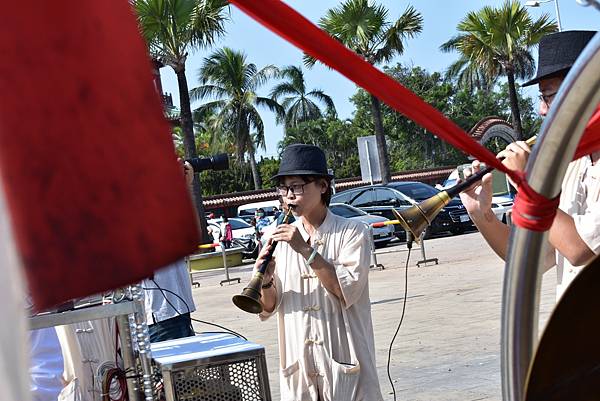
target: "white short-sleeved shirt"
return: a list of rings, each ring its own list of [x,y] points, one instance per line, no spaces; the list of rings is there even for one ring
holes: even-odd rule
[[[573,218],[576,229],[581,238],[595,254],[600,254],[600,164],[592,165],[590,156],[585,156],[570,163],[563,181],[559,208]],[[583,268],[583,266],[574,266],[560,253],[556,251],[557,281],[557,301],[561,297],[568,286]]]
[[[195,311],[195,305],[192,294],[190,277],[185,260],[182,259],[155,272],[153,279],[145,279],[142,284],[145,289],[145,308],[148,325],[172,318],[182,314]]]
[[[278,243],[274,256],[276,261],[275,282],[278,297],[275,311],[278,315],[278,334],[279,338],[281,401],[316,401],[320,395],[322,401],[336,401],[341,398],[336,395],[345,381],[352,383],[352,375],[359,378],[351,386],[356,389],[354,397],[342,401],[382,401],[375,361],[375,353],[368,284],[368,276],[370,264],[370,251],[367,229],[361,224],[336,215],[328,211],[325,219],[313,237],[313,246],[318,246],[319,254],[335,267],[343,297],[342,301],[326,290],[310,267],[306,265],[304,258],[285,243]],[[350,331],[360,368],[351,372],[349,377],[344,376],[351,357],[346,326]],[[298,227],[304,239],[308,240],[309,236],[303,227],[301,219],[292,224]],[[342,308],[346,308],[347,327],[343,321]],[[271,314],[262,313],[260,319],[267,319]]]

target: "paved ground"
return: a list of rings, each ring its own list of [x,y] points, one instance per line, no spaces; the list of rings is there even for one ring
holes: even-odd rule
[[[398,400],[411,401],[462,400],[501,400],[499,345],[503,262],[486,246],[479,232],[465,235],[426,240],[427,257],[439,257],[439,265],[416,266],[416,261],[421,259],[420,251],[413,249],[408,270],[408,292],[405,318],[393,348],[390,369],[395,385]],[[231,297],[239,293],[250,277],[251,265],[230,269],[230,276],[241,278],[242,284],[218,285],[224,277],[224,270],[196,273],[195,278],[202,286],[193,290],[197,307],[196,318],[220,324],[243,334],[250,340],[265,346],[273,400],[279,400],[278,370],[279,366],[275,319],[262,323],[255,317],[237,309],[231,302]],[[386,400],[393,400],[392,389],[387,377],[386,368],[389,344],[400,318],[404,293],[406,249],[403,243],[377,251],[382,252],[395,251],[378,256],[378,261],[385,266],[384,270],[371,269],[370,284],[377,364],[382,391]],[[542,286],[541,319],[543,323],[554,303],[554,273],[549,271]],[[195,323],[196,331],[214,331],[210,326]]]

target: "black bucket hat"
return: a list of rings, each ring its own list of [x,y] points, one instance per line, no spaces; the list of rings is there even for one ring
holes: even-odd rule
[[[272,177],[272,181],[284,176],[296,176],[309,175],[330,178],[334,176],[328,172],[326,158],[324,153],[318,146],[303,144],[294,144],[286,147],[282,153],[278,174]]]
[[[545,36],[540,40],[539,47],[538,67],[536,77],[522,85],[523,87],[539,83],[540,80],[567,73],[583,50],[596,32],[594,31],[564,31],[550,34]]]

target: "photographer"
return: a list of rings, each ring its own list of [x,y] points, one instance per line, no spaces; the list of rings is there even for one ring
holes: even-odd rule
[[[180,260],[155,272],[154,277],[143,280],[143,286],[145,290],[145,307],[151,342],[163,341],[171,339],[193,336],[194,332],[191,323],[191,315],[196,309],[192,295],[190,277],[185,260]],[[183,166],[186,182],[191,189],[194,171],[191,164],[186,161]]]

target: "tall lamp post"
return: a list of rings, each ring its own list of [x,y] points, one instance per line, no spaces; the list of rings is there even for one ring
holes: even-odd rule
[[[554,2],[555,6],[556,15],[558,28],[559,31],[562,31],[562,27],[560,18],[560,14],[558,0],[541,0],[537,1],[533,0],[530,0],[526,1],[525,5],[531,7],[538,7],[542,4],[545,3]]]

